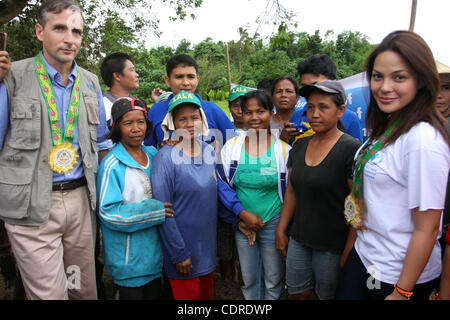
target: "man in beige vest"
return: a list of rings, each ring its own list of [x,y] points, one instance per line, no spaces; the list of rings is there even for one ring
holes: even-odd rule
[[[97,77],[77,65],[74,60],[80,49],[83,30],[82,10],[74,0],[45,0],[40,8],[35,36],[42,42],[42,51],[34,57],[12,63],[6,51],[0,52],[0,218],[4,221],[23,281],[28,299],[97,299],[94,259],[96,188],[95,190],[95,176],[97,169],[97,152],[100,160],[112,145],[106,138],[108,134],[101,91]]]

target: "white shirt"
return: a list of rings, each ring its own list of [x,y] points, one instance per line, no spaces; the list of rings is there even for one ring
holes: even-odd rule
[[[414,126],[410,131],[399,138],[392,144],[378,152],[367,164],[364,171],[363,184],[364,199],[368,210],[364,212],[367,219],[366,224],[367,230],[359,231],[355,244],[355,248],[368,272],[376,279],[386,283],[394,284],[398,281],[411,237],[414,230],[414,224],[412,210],[418,207],[420,211],[444,208],[445,197],[450,161],[449,147],[443,138],[434,127],[427,123],[421,122]],[[436,241],[429,260],[417,283],[422,283],[430,281],[438,277],[441,272],[441,252],[439,242]]]
[[[105,110],[106,118],[106,119],[109,124],[111,117],[111,111],[113,103],[110,99],[105,96],[103,98]]]

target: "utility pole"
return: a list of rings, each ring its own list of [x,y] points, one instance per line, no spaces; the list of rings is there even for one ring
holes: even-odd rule
[[[413,32],[414,30],[416,14],[417,4],[417,0],[412,0],[412,4],[411,15],[410,22],[409,31]]]
[[[231,74],[230,65],[229,52],[229,48],[228,43],[225,43],[226,53],[227,72],[228,76],[228,82],[229,90],[231,90]]]

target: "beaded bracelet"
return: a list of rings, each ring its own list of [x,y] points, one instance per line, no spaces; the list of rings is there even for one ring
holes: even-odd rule
[[[396,284],[395,283],[394,287],[397,292],[402,296],[408,299],[409,300],[413,294],[413,292],[412,291],[408,291],[401,288]]]

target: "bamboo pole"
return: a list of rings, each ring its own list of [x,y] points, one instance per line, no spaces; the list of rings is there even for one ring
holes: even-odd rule
[[[416,16],[417,4],[417,0],[412,0],[412,4],[411,15],[410,22],[409,31],[413,32],[414,30]]]
[[[230,65],[229,52],[229,48],[228,43],[225,43],[226,51],[226,60],[227,66],[228,82],[229,90],[231,90],[231,72]]]

